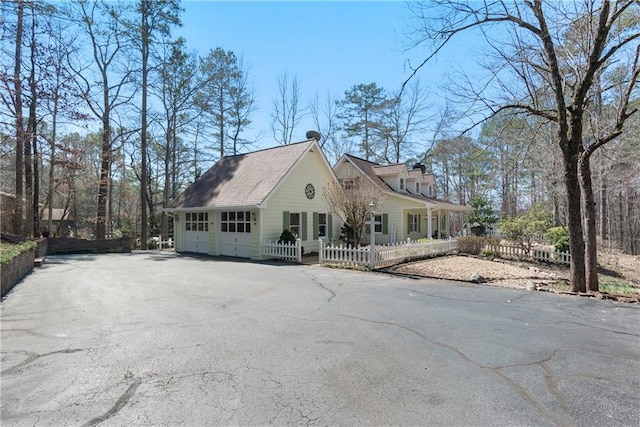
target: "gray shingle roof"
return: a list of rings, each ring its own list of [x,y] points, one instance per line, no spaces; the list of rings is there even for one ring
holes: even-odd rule
[[[376,170],[381,165],[347,154],[343,155],[346,157],[384,191],[396,195],[400,195],[427,202],[436,203],[441,208],[456,211],[463,211],[470,210],[470,208],[466,206],[457,204],[447,201],[431,197],[427,197],[420,194],[414,194],[409,191],[405,192],[397,192],[384,181],[381,177],[377,175]],[[398,165],[389,165],[393,167]]]
[[[242,207],[255,206],[265,201],[270,194],[302,155],[314,144],[315,140],[311,139],[302,142],[253,152],[239,155],[224,157],[220,160],[173,201],[168,210],[208,207],[213,208]]]

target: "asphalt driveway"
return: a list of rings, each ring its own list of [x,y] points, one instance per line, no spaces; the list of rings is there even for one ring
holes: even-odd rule
[[[48,257],[45,266],[32,272],[1,304],[1,422],[2,426],[63,425],[86,426],[177,425],[510,425],[638,425],[640,418],[640,308],[636,305],[500,288],[295,265],[264,264],[156,253]]]

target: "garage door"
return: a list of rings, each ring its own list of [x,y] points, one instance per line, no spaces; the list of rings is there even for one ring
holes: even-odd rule
[[[252,250],[251,223],[251,216],[250,211],[229,211],[225,212],[221,212],[220,231],[220,255],[246,258],[250,258]]]
[[[204,253],[209,253],[209,229],[208,212],[187,212],[185,218],[184,245],[185,252]]]

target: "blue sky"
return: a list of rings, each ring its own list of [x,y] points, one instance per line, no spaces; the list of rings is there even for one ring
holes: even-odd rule
[[[269,118],[277,91],[277,78],[284,72],[297,77],[301,88],[301,97],[305,104],[318,92],[322,97],[329,91],[334,98],[341,99],[345,91],[355,84],[375,82],[389,91],[396,91],[411,72],[405,64],[408,58],[415,66],[424,55],[424,51],[404,52],[406,41],[405,33],[410,21],[410,15],[405,2],[323,1],[254,2],[242,1],[203,1],[185,0],[183,4],[182,27],[176,32],[186,38],[189,47],[203,56],[218,46],[241,56],[254,84],[258,110],[254,113],[251,135],[259,136],[258,149],[276,144],[272,139]],[[437,92],[445,74],[467,57],[464,39],[419,74],[421,82],[432,90],[434,106],[442,101],[442,94]],[[297,139],[302,140],[306,131],[314,127],[307,117],[296,130]]]

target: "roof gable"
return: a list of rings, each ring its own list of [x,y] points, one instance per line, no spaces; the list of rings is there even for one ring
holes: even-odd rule
[[[407,199],[416,200],[431,206],[453,210],[457,210],[461,211],[470,209],[468,207],[429,197],[424,196],[420,194],[414,194],[409,191],[401,192],[396,191],[383,180],[376,172],[381,166],[376,163],[365,160],[348,154],[344,154],[336,165],[336,167],[345,161],[349,162],[369,179],[387,193],[393,196]],[[391,166],[401,166],[399,165],[388,165]]]
[[[258,205],[264,202],[301,158],[313,145],[318,146],[313,138],[302,142],[253,152],[239,155],[225,157],[221,159],[173,201],[168,210],[175,210],[191,208],[220,208],[240,206],[245,207]]]

